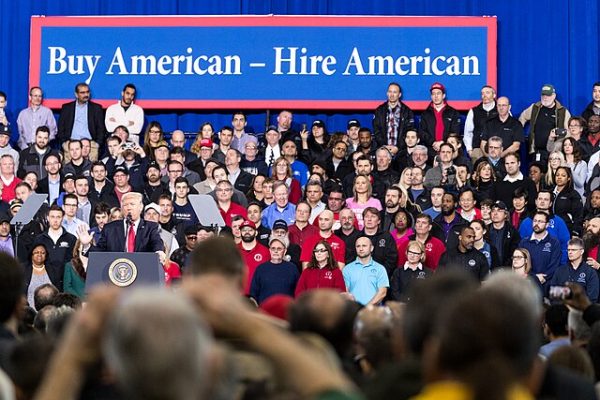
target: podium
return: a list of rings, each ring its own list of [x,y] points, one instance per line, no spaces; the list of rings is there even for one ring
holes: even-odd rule
[[[102,252],[90,252],[88,255],[88,264],[85,290],[87,294],[94,286],[101,285],[106,285],[124,288],[147,286],[164,286],[165,278],[164,270],[159,261],[158,254],[154,253]]]

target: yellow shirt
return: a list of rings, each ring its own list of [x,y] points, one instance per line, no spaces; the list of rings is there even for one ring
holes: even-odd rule
[[[410,400],[467,400],[472,399],[473,396],[470,389],[465,385],[456,381],[441,381],[426,386],[420,394]],[[506,400],[533,400],[533,396],[521,386],[515,386],[509,393]]]

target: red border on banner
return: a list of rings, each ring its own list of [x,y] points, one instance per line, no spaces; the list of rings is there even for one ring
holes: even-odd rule
[[[94,16],[56,17],[31,16],[31,34],[29,76],[29,87],[39,86],[40,80],[41,52],[41,31],[43,27],[177,27],[214,27],[276,26],[313,27],[317,26],[354,27],[387,27],[391,26],[408,27],[487,27],[487,83],[497,89],[497,21],[495,17],[445,17],[411,16],[407,17],[387,16],[269,16],[112,16],[108,17]],[[332,109],[371,110],[384,100],[372,101],[295,100],[140,100],[135,102],[142,107],[160,109],[231,109],[236,108],[259,109],[282,108],[307,109]],[[458,100],[450,102],[454,107],[464,110],[469,109],[480,102],[475,100]],[[48,99],[43,103],[50,108],[59,108],[71,99]],[[405,101],[409,106],[418,110],[426,109],[429,101]],[[94,99],[105,106],[115,103],[115,99]]]

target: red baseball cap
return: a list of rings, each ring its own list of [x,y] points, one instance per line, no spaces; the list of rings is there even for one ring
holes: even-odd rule
[[[213,148],[213,143],[211,139],[201,139],[200,144],[200,148],[205,147]]]
[[[438,82],[436,82],[432,84],[430,88],[430,92],[434,90],[434,89],[438,89],[442,91],[444,93],[446,93],[446,90],[444,85]]]
[[[256,230],[256,226],[254,222],[251,221],[246,219],[246,221],[245,219],[241,225],[240,224],[240,229],[241,229],[245,227],[250,227],[255,230]]]

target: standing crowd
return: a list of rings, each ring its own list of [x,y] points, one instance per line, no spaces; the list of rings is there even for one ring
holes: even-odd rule
[[[6,290],[27,299],[7,307],[5,341],[0,344],[0,364],[19,391],[25,372],[14,365],[23,361],[16,338],[34,330],[54,337],[51,349],[46,342],[32,342],[29,351],[41,355],[47,368],[37,371],[38,399],[65,398],[85,390],[117,390],[100,379],[99,371],[110,366],[129,398],[152,398],[149,392],[174,391],[154,398],[268,398],[290,392],[326,399],[361,398],[382,398],[393,393],[403,398],[439,398],[444,393],[454,393],[458,398],[561,398],[579,393],[584,398],[595,398],[592,384],[600,378],[600,331],[595,324],[600,288],[600,83],[594,83],[591,103],[576,117],[559,102],[553,85],[542,85],[540,100],[513,117],[510,100],[488,85],[481,88],[481,102],[463,117],[451,106],[443,83],[431,84],[431,104],[417,116],[402,100],[402,86],[390,82],[386,101],[375,109],[371,127],[350,119],[346,131],[329,132],[325,122],[317,119],[301,130],[294,129],[292,111],[282,110],[263,134],[251,133],[243,111],[232,113],[231,125],[216,128],[206,121],[190,141],[182,130],[166,131],[158,121],[145,122],[144,110],[135,104],[136,86],[127,83],[118,101],[105,110],[91,100],[90,86],[82,82],[75,87],[75,100],[62,105],[57,123],[51,110],[44,106],[42,88],[30,89],[30,104],[12,124],[5,113],[7,95],[0,91],[0,252],[7,256]],[[89,254],[97,251],[157,252],[167,285],[182,288],[176,293],[133,295],[117,310],[118,294],[105,292],[87,297],[85,288]],[[186,373],[204,375],[191,387],[192,376],[184,374],[163,387],[152,381],[152,361],[143,362],[146,346],[176,368],[190,350]],[[161,320],[189,329],[189,341],[172,354],[162,353],[144,329],[161,330]],[[28,223],[11,225],[11,220],[33,193],[46,194],[46,200]],[[226,226],[213,227],[199,211],[195,195],[210,195]],[[214,351],[222,335],[240,337],[254,349],[248,362],[241,349]],[[294,378],[284,389],[272,387],[279,366]],[[273,339],[272,347],[245,331],[253,328]],[[485,380],[490,367],[499,375],[494,385]],[[303,354],[302,347],[320,354],[317,362]],[[149,370],[137,370],[127,362],[143,363]],[[83,302],[89,302],[88,312],[74,312]],[[9,139],[16,130],[19,138],[14,148]],[[238,299],[241,291],[253,308]],[[106,347],[97,346],[106,333]],[[257,318],[257,309],[268,317]]]

